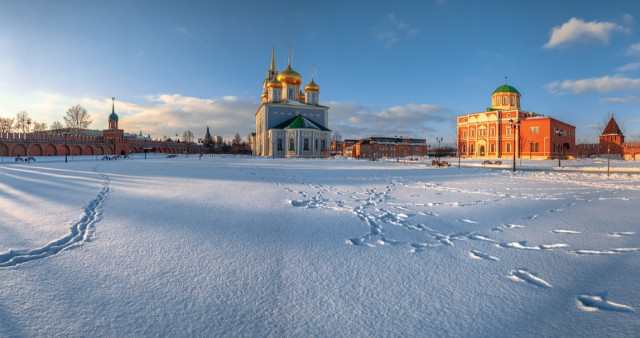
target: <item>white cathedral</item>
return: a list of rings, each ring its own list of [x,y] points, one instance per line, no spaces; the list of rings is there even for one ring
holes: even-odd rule
[[[290,57],[285,70],[278,72],[275,67],[274,52],[272,47],[271,65],[263,82],[263,92],[261,98],[262,103],[255,115],[256,119],[256,131],[252,141],[252,155],[297,158],[312,158],[327,157],[329,153],[331,132],[327,127],[328,123],[328,107],[319,105],[319,86],[314,83],[312,75],[311,81],[304,87],[305,93],[301,91],[302,76],[291,68]]]

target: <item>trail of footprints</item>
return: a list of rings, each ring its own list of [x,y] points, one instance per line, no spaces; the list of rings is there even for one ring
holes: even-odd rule
[[[398,185],[406,185],[397,178],[388,183],[384,188],[368,188],[361,192],[349,192],[317,185],[306,184],[311,188],[316,189],[316,194],[311,197],[306,192],[285,188],[287,191],[299,194],[304,200],[287,200],[293,207],[316,208],[325,208],[352,213],[367,225],[369,231],[362,236],[346,239],[347,244],[365,247],[407,245],[411,253],[418,253],[441,246],[454,246],[454,242],[460,240],[470,240],[488,242],[499,248],[542,251],[568,247],[568,244],[560,243],[530,245],[525,241],[521,241],[501,243],[487,236],[473,232],[467,232],[444,234],[422,223],[412,222],[411,217],[418,215],[432,217],[440,217],[436,212],[421,210],[413,212],[404,206],[421,207],[452,206],[457,207],[478,206],[511,198],[541,199],[540,197],[523,194],[514,195],[502,194],[489,194],[497,198],[489,200],[480,200],[470,203],[455,202],[443,203],[395,203],[391,201],[390,195]],[[580,308],[586,311],[593,311],[597,310],[630,312],[635,310],[626,305],[611,302],[600,296],[581,295],[576,298]],[[384,230],[386,225],[401,227],[411,231],[423,231],[433,240],[425,242],[409,242],[389,238]],[[536,273],[532,272],[525,268],[511,270],[507,277],[512,280],[529,284],[544,289],[552,288],[551,284]],[[581,249],[570,251],[573,255],[608,255],[629,253],[639,251],[640,248],[615,248],[607,250],[593,250]],[[471,259],[498,262],[499,258],[477,249],[467,252]],[[483,193],[476,191],[472,191],[455,188],[447,188],[440,184],[423,184],[424,188],[457,193]],[[500,232],[523,228],[524,225],[507,223],[490,229],[495,232]],[[350,197],[349,201],[328,199],[324,196],[330,191],[337,195]],[[564,229],[555,229],[553,233],[564,235],[580,235],[579,231]],[[577,204],[573,202],[562,205],[564,207],[547,210],[550,213],[558,213]],[[622,237],[635,235],[635,232],[611,232],[607,236]],[[577,196],[573,196],[575,200],[587,202],[606,199],[600,196],[592,199],[582,199]],[[455,221],[473,225],[479,223],[470,219],[460,219]],[[538,213],[522,218],[523,221],[533,220],[539,217]],[[389,207],[377,207],[382,202]],[[549,195],[546,199],[560,199]],[[354,201],[356,206],[350,206]],[[630,198],[619,198],[625,200]]]
[[[40,248],[33,249],[11,250],[4,253],[0,253],[0,268],[7,267],[12,267],[27,262],[52,256],[66,249],[79,245],[84,242],[88,241],[93,231],[93,227],[101,218],[100,208],[103,202],[110,191],[110,180],[108,176],[101,174],[104,181],[101,189],[95,198],[91,200],[83,210],[82,215],[79,220],[72,224],[69,228],[69,234],[50,242],[46,245]]]

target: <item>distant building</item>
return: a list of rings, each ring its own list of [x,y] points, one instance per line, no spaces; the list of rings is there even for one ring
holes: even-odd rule
[[[342,143],[342,155],[357,158],[376,159],[385,158],[400,158],[426,156],[428,147],[425,139],[404,138],[394,137],[368,137],[356,140],[344,140]]]
[[[599,152],[601,156],[604,155],[610,154],[616,157],[628,160],[640,160],[640,143],[625,142],[625,137],[613,116],[612,116],[599,138]]]
[[[141,136],[134,134],[128,134],[118,128],[119,117],[115,112],[115,98],[113,98],[112,111],[108,118],[108,129],[101,131],[67,128],[42,132],[20,133],[9,132],[0,134],[0,156],[58,156],[73,155],[77,156],[88,155],[128,155],[133,152],[153,152],[177,154],[182,153],[193,153],[198,152],[199,148],[187,142],[169,142],[153,141],[148,137]]]
[[[507,85],[502,85],[493,92],[491,106],[486,111],[459,116],[457,124],[457,136],[458,150],[462,157],[475,158],[493,158],[512,157],[517,153],[517,157],[524,157],[544,159],[572,153],[575,147],[575,127],[564,122],[531,112],[520,110],[520,99],[521,95],[514,87]]]
[[[329,144],[331,132],[327,127],[328,123],[328,107],[319,105],[319,87],[312,79],[305,87],[305,93],[301,91],[302,77],[291,68],[290,59],[286,68],[279,73],[275,68],[274,54],[272,49],[271,65],[263,82],[262,103],[255,115],[256,126],[255,135],[250,142],[252,146],[252,154],[259,156],[290,157],[325,157],[329,155]]]

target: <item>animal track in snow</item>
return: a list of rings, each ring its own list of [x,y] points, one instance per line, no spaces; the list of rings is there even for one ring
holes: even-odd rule
[[[518,269],[512,271],[507,277],[512,280],[520,282],[526,282],[542,288],[550,288],[553,286],[543,279],[525,269]]]
[[[110,190],[110,180],[106,175],[101,174],[104,180],[102,188],[96,197],[89,202],[87,206],[83,209],[83,213],[79,220],[74,223],[69,227],[70,233],[60,238],[50,242],[43,247],[35,249],[11,250],[0,254],[0,267],[10,267],[34,260],[49,257],[88,240],[92,232],[92,228],[101,218],[100,207],[105,199]]]
[[[543,245],[533,246],[527,246],[527,241],[519,241],[517,242],[512,242],[496,244],[497,248],[498,247],[529,250],[548,250],[556,248],[568,247],[568,244],[563,244],[563,243]]]
[[[634,232],[612,232],[608,234],[608,235],[612,237],[620,237],[631,236],[637,234]]]
[[[490,255],[478,250],[472,250],[469,252],[469,256],[474,259],[481,259],[494,261],[498,261],[500,260],[496,257]]]
[[[580,309],[584,311],[595,311],[602,310],[606,311],[627,312],[633,312],[635,311],[632,307],[625,305],[609,301],[606,299],[606,295],[579,295],[577,298],[577,304]]]
[[[604,250],[591,250],[585,249],[575,250],[571,252],[577,254],[582,255],[610,255],[621,254],[640,251],[640,248],[612,248],[614,249]]]
[[[501,232],[505,229],[511,229],[520,228],[524,228],[524,226],[515,224],[504,224],[498,227],[492,228],[492,230],[497,232]]]
[[[555,233],[570,234],[579,234],[582,232],[571,230],[566,230],[559,229],[551,231]]]

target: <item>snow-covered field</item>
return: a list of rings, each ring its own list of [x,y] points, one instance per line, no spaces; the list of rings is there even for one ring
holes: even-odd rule
[[[640,174],[584,171],[511,171],[508,160],[504,170],[469,167],[479,161],[465,161],[466,167],[434,168],[420,164],[342,160],[290,160],[228,156],[167,159],[159,156],[143,160],[96,161],[90,157],[65,163],[56,158],[29,164],[0,163],[0,336],[522,336],[637,336],[640,330]],[[578,168],[601,168],[604,160],[563,162],[563,166]],[[524,161],[523,166],[554,167],[554,161]],[[617,167],[639,168],[635,162],[616,162]]]

